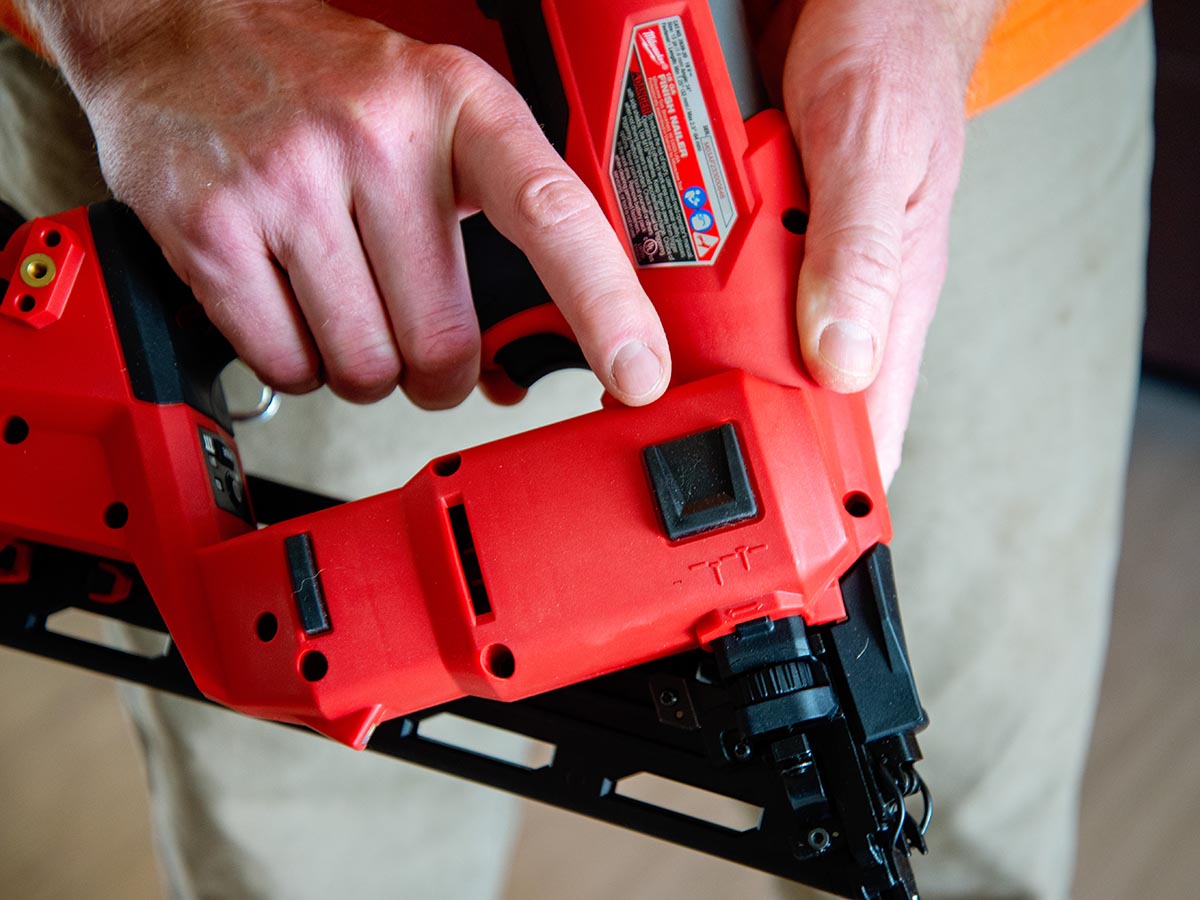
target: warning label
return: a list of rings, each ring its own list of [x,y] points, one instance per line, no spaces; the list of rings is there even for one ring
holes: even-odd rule
[[[706,264],[714,262],[737,215],[705,102],[697,80],[694,61],[679,16],[642,25],[634,30],[612,158],[611,175],[637,265]]]

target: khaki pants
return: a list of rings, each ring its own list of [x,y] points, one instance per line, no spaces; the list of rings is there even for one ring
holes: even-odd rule
[[[938,805],[929,858],[916,863],[925,900],[1063,900],[1069,893],[1079,789],[1104,654],[1140,334],[1151,132],[1152,47],[1148,13],[1142,12],[1090,52],[970,125],[965,169],[953,221],[950,274],[929,342],[901,471],[892,492],[898,581],[914,665],[933,726],[921,737]],[[141,690],[127,689],[125,695],[147,752],[160,856],[175,898],[486,898],[499,896],[516,821],[516,804],[500,794],[283,729]],[[397,396],[369,410],[349,407],[325,393],[288,401],[275,423],[244,428],[238,439],[249,468],[347,497],[397,486],[430,457],[592,407],[599,389],[585,377],[555,377],[516,410],[492,408],[476,397],[453,413],[419,414]],[[0,193],[29,215],[77,206],[102,193],[85,123],[55,75],[6,38],[0,41]],[[807,895],[783,885],[786,897]]]

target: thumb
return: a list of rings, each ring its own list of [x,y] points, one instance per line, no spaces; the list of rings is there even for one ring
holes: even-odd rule
[[[867,389],[879,372],[894,303],[901,287],[901,271],[906,209],[910,193],[904,167],[864,155],[860,149],[844,154],[831,152],[806,159],[811,201],[811,212],[799,282],[797,316],[801,348],[809,372],[819,384],[844,393]]]

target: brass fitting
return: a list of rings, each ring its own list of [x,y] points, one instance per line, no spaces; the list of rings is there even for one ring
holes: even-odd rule
[[[47,255],[40,253],[35,253],[25,257],[20,266],[21,278],[26,285],[32,288],[38,288],[48,285],[54,280],[56,273],[56,267],[54,261]]]

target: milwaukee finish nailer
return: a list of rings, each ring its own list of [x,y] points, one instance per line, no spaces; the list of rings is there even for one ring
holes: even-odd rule
[[[916,899],[908,855],[923,848],[931,801],[915,769],[924,720],[907,657],[888,556],[890,524],[862,396],[819,390],[802,369],[793,316],[805,221],[801,167],[783,113],[763,107],[741,4],[700,0],[448,0],[435,4],[398,3],[386,23],[418,39],[464,44],[513,77],[556,147],[594,193],[622,239],[667,330],[675,377],[663,399],[641,409],[618,406],[434,460],[400,489],[348,504],[245,475],[218,376],[233,356],[129,210],[110,202],[2,229],[0,258],[0,639],[8,645],[297,726],[647,833],[850,898]],[[484,336],[484,385],[493,397],[515,403],[535,379],[583,362],[571,333],[522,255],[479,215],[463,224],[474,296]],[[623,795],[622,781],[644,772],[760,807],[758,826],[741,832]],[[423,735],[423,722],[446,711],[554,745],[552,763],[527,768]],[[70,607],[170,633],[169,652],[151,659],[59,634],[47,620]]]

